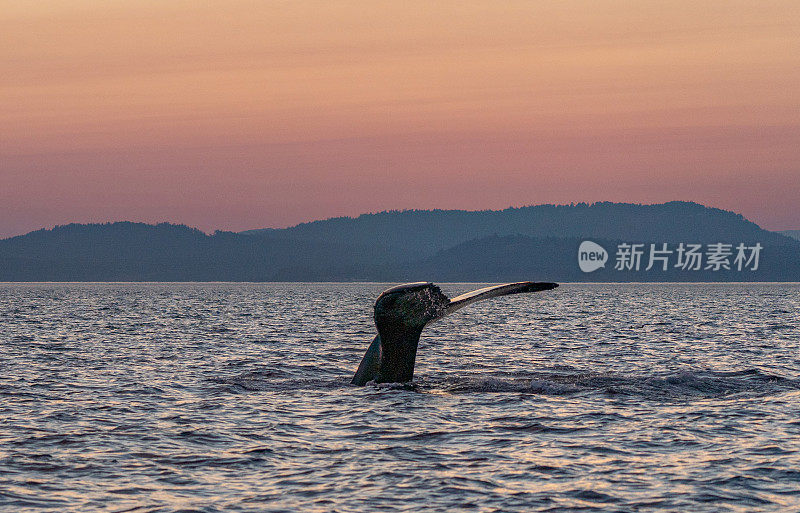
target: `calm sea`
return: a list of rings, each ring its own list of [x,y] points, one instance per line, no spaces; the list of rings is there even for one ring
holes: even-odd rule
[[[470,306],[423,332],[414,385],[350,387],[349,381],[375,331],[371,316],[374,299],[388,284],[0,284],[0,510],[5,511],[455,511],[800,511],[800,284],[679,284],[565,285],[552,292],[502,298]],[[443,290],[451,296],[478,286],[445,283]]]

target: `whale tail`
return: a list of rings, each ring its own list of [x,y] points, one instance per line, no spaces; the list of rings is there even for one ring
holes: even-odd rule
[[[385,291],[376,299],[374,316],[378,334],[372,341],[351,382],[356,385],[363,385],[370,381],[381,383],[408,382],[412,380],[418,343],[422,331],[427,324],[444,317],[476,301],[507,295],[554,289],[559,284],[540,282],[520,282],[482,288],[450,299],[435,285],[429,282],[418,282],[396,286]]]

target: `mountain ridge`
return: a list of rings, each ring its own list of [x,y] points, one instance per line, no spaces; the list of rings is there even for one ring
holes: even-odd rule
[[[530,206],[491,211],[427,210],[390,211],[302,223],[293,227],[240,232],[216,231],[210,235],[189,226],[169,223],[152,224],[131,222],[62,225],[0,240],[0,281],[397,281],[427,279],[470,281],[512,281],[516,279],[552,279],[587,281],[623,279],[649,281],[659,278],[674,280],[800,280],[800,241],[765,230],[736,213],[685,201],[648,205],[603,202],[592,204]],[[615,246],[622,243],[697,243],[764,244],[766,261],[760,274],[704,273],[684,274],[673,272],[662,275],[613,273],[608,269],[584,275],[576,268],[577,245],[582,238],[604,243],[613,262]]]
[[[706,238],[711,232],[724,233],[734,230],[739,233],[745,242],[760,241],[780,244],[785,243],[784,236],[766,231],[737,213],[690,202],[674,201],[665,203],[645,205],[640,204],[604,202],[557,205],[549,204],[493,210],[470,211],[460,210],[416,210],[386,211],[352,217],[340,217],[304,223],[283,229],[251,230],[242,233],[255,236],[281,236],[310,241],[332,240],[363,246],[376,244],[393,253],[409,253],[415,258],[432,255],[439,251],[468,240],[493,235],[524,235],[534,237],[596,237],[612,239],[644,239],[657,232],[663,242],[678,242],[687,238]]]

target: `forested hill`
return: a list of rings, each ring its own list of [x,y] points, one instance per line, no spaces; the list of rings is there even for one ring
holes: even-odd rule
[[[99,224],[72,224],[0,240],[0,281],[407,281],[430,280],[489,281],[536,279],[571,281],[800,281],[800,242],[786,236],[764,230],[736,213],[684,202],[651,205],[604,203],[556,206],[546,205],[491,211],[424,210],[394,211],[306,223],[284,229],[253,230],[241,233],[219,232],[210,235],[186,226],[163,223],[155,225],[126,222]],[[722,243],[729,250],[728,269],[681,269],[678,265],[678,244],[701,244],[704,258],[709,258],[709,245]],[[578,246],[586,239],[605,247],[607,261],[603,268],[586,273],[578,267]],[[614,272],[618,248],[627,244],[640,244],[641,269],[624,268]],[[650,243],[670,251],[669,270],[654,266],[646,272]],[[747,248],[747,258],[759,244],[758,266],[736,270],[736,246]]]
[[[651,205],[602,202],[593,204],[557,205],[541,205],[495,211],[423,210],[391,211],[362,215],[355,218],[344,217],[311,222],[280,230],[255,230],[242,233],[257,235],[280,235],[298,240],[347,242],[359,246],[378,244],[393,248],[411,258],[426,256],[469,240],[495,235],[524,235],[530,237],[592,237],[613,240],[656,240],[664,242],[678,242],[691,240],[710,241],[728,235],[746,242],[757,241],[782,244],[786,242],[783,236],[762,229],[739,214],[690,202],[673,202]]]

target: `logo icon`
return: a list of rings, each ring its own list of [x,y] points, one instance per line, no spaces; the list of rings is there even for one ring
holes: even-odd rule
[[[580,245],[578,251],[578,261],[581,271],[588,273],[604,267],[608,259],[608,254],[604,248],[595,242],[589,241],[583,241]]]

